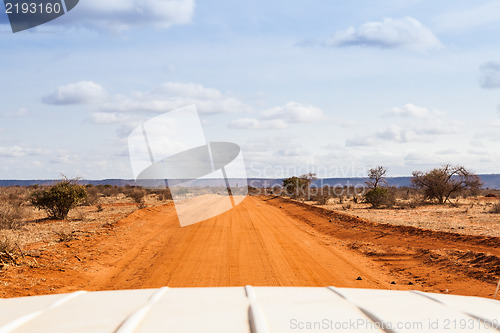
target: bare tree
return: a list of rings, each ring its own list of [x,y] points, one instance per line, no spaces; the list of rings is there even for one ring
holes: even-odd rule
[[[365,184],[371,189],[375,189],[381,186],[382,185],[387,185],[385,178],[386,172],[387,174],[387,169],[382,166],[377,166],[368,170],[368,176],[370,180],[366,181]]]
[[[447,201],[450,202],[450,195],[461,193],[467,190],[474,191],[480,188],[482,185],[480,178],[469,170],[466,169],[462,166],[451,166],[449,163],[425,173],[420,171],[414,171],[411,181],[414,186],[423,190],[425,197],[429,199],[436,199],[441,205]]]
[[[314,180],[317,180],[317,176],[316,173],[309,172],[309,173],[299,176],[299,178],[305,180],[306,184],[306,187],[309,188]]]

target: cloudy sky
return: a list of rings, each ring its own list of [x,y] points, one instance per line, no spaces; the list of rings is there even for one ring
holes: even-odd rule
[[[79,5],[66,15],[41,27],[14,34],[10,30],[4,7],[0,7],[0,179],[52,179],[64,175],[95,179],[133,177],[128,154],[127,137],[138,124],[162,113],[192,104],[197,106],[208,140],[237,142],[242,148],[249,177],[281,177],[313,171],[322,177],[363,176],[369,166],[386,165],[391,176],[410,175],[412,170],[426,170],[443,163],[461,164],[479,173],[500,173],[500,1],[464,1],[396,0],[364,1],[295,0],[289,1],[231,0],[198,1],[194,0],[81,0]]]

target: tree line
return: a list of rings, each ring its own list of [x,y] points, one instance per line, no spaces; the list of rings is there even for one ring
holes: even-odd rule
[[[412,187],[418,190],[423,196],[425,200],[434,201],[440,204],[451,203],[450,198],[459,195],[476,195],[481,188],[483,184],[479,176],[462,166],[454,166],[450,164],[446,164],[426,172],[418,171],[413,171],[411,179]],[[387,176],[388,168],[381,166],[377,166],[369,169],[367,174],[368,178],[363,189],[362,198],[376,208],[383,206],[392,206],[395,200],[394,190],[387,184]],[[304,175],[287,178],[283,180],[283,187],[285,194],[297,198],[313,194],[319,203],[321,201],[325,202],[331,194],[330,189],[319,188],[311,189],[312,182],[317,179],[315,173],[309,173]],[[351,189],[351,194],[355,196],[352,192],[356,192]]]

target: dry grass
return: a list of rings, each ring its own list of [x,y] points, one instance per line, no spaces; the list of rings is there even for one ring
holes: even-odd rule
[[[29,193],[27,188],[10,187],[12,188],[0,188],[0,240],[5,239],[11,242],[13,240],[24,250],[34,246],[50,246],[53,242],[66,241],[79,237],[83,233],[91,234],[103,228],[108,228],[121,219],[140,208],[162,205],[170,201],[159,200],[158,194],[147,194],[138,206],[135,199],[125,195],[123,188],[105,187],[105,194],[99,192],[97,196],[88,201],[83,205],[71,210],[66,220],[48,220],[45,212],[38,210],[31,206],[27,200]],[[13,202],[20,205],[15,206]]]
[[[0,229],[16,229],[21,227],[24,223],[23,219],[26,214],[26,210],[23,206],[15,205],[9,203],[5,203],[0,206]]]
[[[66,231],[55,231],[55,234],[58,239],[57,241],[60,242],[68,242],[72,240],[76,239],[76,231],[74,230],[70,232]]]
[[[489,212],[493,214],[500,214],[500,203],[495,203],[491,208]]]
[[[16,258],[13,253],[15,249],[15,245],[10,238],[4,237],[0,239],[0,269],[2,269],[7,265],[17,264],[17,262]]]
[[[10,239],[6,237],[2,237],[4,238],[0,239],[0,253],[12,252],[14,248],[14,245]]]
[[[398,200],[396,206],[391,209],[370,209],[370,205],[365,203],[356,203],[351,199],[342,201],[342,203],[337,199],[330,199],[327,204],[321,207],[329,209],[342,211],[346,213],[368,219],[375,222],[396,225],[414,226],[419,228],[464,234],[484,236],[491,236],[500,237],[500,198],[493,197],[461,198],[452,199],[453,204],[440,205],[434,204],[425,204],[417,197],[406,200]],[[313,202],[307,202],[310,204],[316,204]]]
[[[142,190],[135,188],[102,186],[98,187],[87,186],[87,190],[91,194],[83,205],[71,210],[66,220],[49,220],[45,211],[36,209],[29,203],[29,194],[36,188],[18,187],[0,187],[0,271],[4,271],[13,266],[38,267],[37,255],[51,247],[57,242],[70,242],[76,239],[101,234],[107,234],[115,223],[138,209],[165,204],[172,201],[167,199],[163,191]],[[128,195],[132,193],[144,193],[140,199],[141,195]]]

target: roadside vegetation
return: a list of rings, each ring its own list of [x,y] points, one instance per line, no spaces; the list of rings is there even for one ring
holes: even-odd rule
[[[414,171],[411,182],[416,188],[420,189],[425,198],[429,200],[434,200],[441,204],[448,202],[451,203],[450,199],[452,196],[463,195],[464,197],[471,196],[477,196],[482,186],[482,183],[479,177],[469,170],[466,169],[462,166],[452,166],[448,164],[428,171],[429,172]]]
[[[310,173],[284,179],[282,185],[264,189],[264,193],[281,196],[330,209],[338,210],[384,223],[398,223],[430,228],[441,223],[447,223],[446,230],[465,230],[469,232],[473,229],[484,235],[484,228],[500,230],[500,190],[483,189],[478,176],[464,167],[445,165],[426,172],[414,171],[410,187],[390,187],[389,170],[381,165],[368,169],[366,182],[359,186],[318,186],[317,175]],[[91,230],[110,229],[117,221],[138,209],[171,203],[172,195],[169,189],[147,189],[136,186],[87,185],[79,184],[77,179],[64,178],[50,186],[24,186],[0,187],[0,268],[13,263],[13,258],[24,256],[21,249],[32,243],[68,242],[83,236]],[[192,195],[186,188],[175,188],[175,195]],[[249,194],[260,194],[263,189],[249,188]],[[226,192],[226,188],[221,188],[220,193]],[[208,190],[200,188],[201,193]]]
[[[500,237],[500,190],[484,189],[479,177],[471,171],[462,166],[454,166],[446,164],[427,171],[414,171],[411,180],[411,186],[397,187],[390,185],[389,170],[381,165],[368,169],[366,181],[362,185],[352,186],[328,186],[318,187],[314,182],[316,174],[309,174],[285,179],[282,186],[265,189],[266,193],[280,196],[337,211],[341,210],[348,214],[368,219],[376,222],[412,226],[420,228],[479,235]]]
[[[31,185],[25,186],[0,187],[0,271],[11,265],[25,264],[29,266],[36,266],[36,261],[26,249],[31,244],[37,243],[68,242],[93,233],[104,232],[114,227],[114,223],[138,209],[163,205],[171,202],[171,195],[169,189],[145,189],[137,186],[85,185],[78,184],[78,179],[70,179],[64,178],[50,186]]]
[[[314,176],[309,183],[305,181],[309,175],[293,177],[283,180],[283,185],[265,189],[265,193],[284,197],[332,210],[341,211],[356,217],[369,219],[375,222],[409,226],[420,228],[477,235],[500,237],[500,190],[484,189],[479,177],[471,171],[462,166],[454,166],[447,164],[426,171],[414,171],[411,180],[411,186],[397,187],[390,185],[389,170],[381,165],[368,169],[366,181],[362,184],[355,186],[327,186],[319,187],[314,182]]]
[[[87,192],[84,186],[77,184],[78,179],[69,179],[65,178],[54,185],[48,188],[35,191],[30,195],[30,202],[35,208],[45,210],[49,218],[59,220],[65,219],[68,215],[70,210],[74,208],[85,200],[87,196]]]
[[[412,172],[411,187],[397,187],[389,185],[387,179],[388,169],[382,166],[377,166],[368,170],[367,179],[362,186],[327,186],[319,187],[313,182],[318,179],[314,173],[305,174],[284,179],[281,186],[265,189],[267,193],[283,196],[302,201],[313,201],[320,205],[325,205],[331,200],[337,200],[341,203],[348,202],[370,204],[370,208],[415,208],[420,205],[431,204],[445,204],[456,205],[459,198],[477,197],[483,195],[496,198],[499,191],[491,191],[487,189],[482,189],[482,183],[479,177],[471,171],[462,166],[454,166],[447,164],[426,172],[416,171]]]
[[[387,188],[387,184],[386,177],[387,169],[382,166],[378,166],[374,168],[368,170],[368,176],[369,180],[365,182],[368,189],[368,191],[363,195],[364,201],[371,204],[373,208],[379,208],[383,206],[387,208],[392,208],[395,202],[395,193],[394,189]]]

